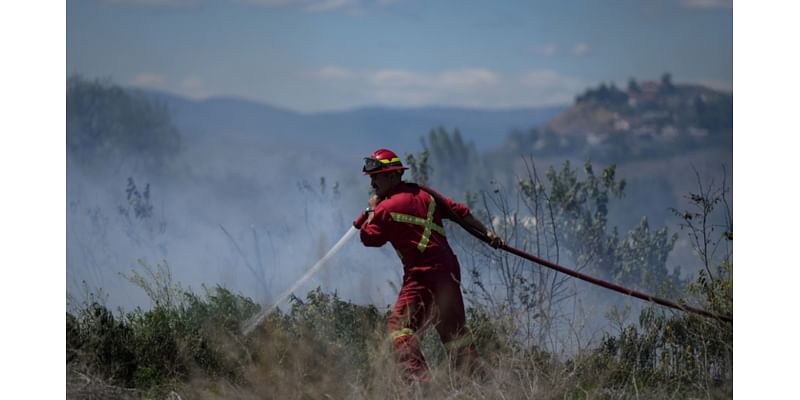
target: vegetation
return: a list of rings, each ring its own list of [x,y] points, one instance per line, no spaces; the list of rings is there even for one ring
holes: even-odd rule
[[[423,149],[417,156],[410,154],[406,155],[406,164],[410,166],[411,180],[422,184],[436,182],[440,190],[447,192],[461,190],[466,187],[476,187],[488,179],[487,171],[482,160],[479,156],[474,144],[465,142],[457,128],[450,133],[443,126],[430,130],[427,136],[422,139]]]
[[[189,398],[335,398],[418,397],[593,398],[730,397],[732,393],[732,328],[730,324],[653,307],[643,308],[636,323],[627,322],[631,310],[611,307],[606,317],[617,330],[606,331],[602,338],[567,349],[552,339],[576,330],[581,317],[564,313],[564,308],[576,299],[575,287],[565,278],[525,265],[503,254],[486,255],[488,262],[476,251],[461,262],[471,273],[468,316],[487,373],[484,377],[462,375],[449,369],[446,354],[430,332],[423,339],[423,347],[433,370],[435,386],[423,388],[401,384],[393,365],[385,325],[389,309],[353,304],[317,289],[300,298],[292,298],[289,311],[273,313],[251,336],[241,335],[240,326],[260,309],[253,301],[221,287],[204,288],[201,296],[174,283],[166,263],[143,267],[144,274],[133,272],[127,278],[146,292],[152,301],[151,309],[112,313],[96,296],[67,313],[67,361],[69,370],[108,387],[126,388],[136,397],[165,397],[174,392]],[[623,193],[624,186],[610,166],[597,175],[587,163],[583,179],[566,163],[561,170],[549,169],[542,183],[532,166],[530,178],[518,183],[519,208],[510,207],[501,191],[470,197],[487,205],[477,215],[500,230],[511,243],[555,259],[573,258],[583,265],[627,282],[665,282],[673,278],[664,268],[664,256],[674,243],[663,230],[652,234],[645,223],[621,239],[606,227],[605,210],[609,201]],[[700,253],[704,267],[687,289],[682,301],[719,313],[732,315],[732,258],[729,250]],[[686,222],[685,228],[698,248],[728,249],[732,238],[732,219],[726,216],[724,229],[694,221],[710,221],[716,205],[726,205],[727,190],[710,187],[688,197],[691,211],[677,212]],[[468,239],[455,235],[452,240],[464,244]],[[506,210],[506,214],[494,215],[496,209]]]
[[[405,386],[394,369],[386,327],[389,308],[354,304],[319,289],[291,299],[289,310],[272,313],[251,335],[242,335],[241,326],[261,309],[254,301],[220,286],[193,291],[174,282],[167,261],[151,265],[144,262],[126,277],[150,297],[150,309],[109,310],[102,294],[88,295],[83,303],[68,302],[66,321],[68,397],[81,398],[548,398],[727,398],[732,396],[732,324],[646,305],[635,310],[617,303],[619,295],[595,295],[571,279],[508,254],[481,245],[461,230],[445,227],[462,264],[468,321],[484,364],[483,375],[468,376],[450,369],[447,354],[431,329],[422,339],[424,352],[432,368],[435,383],[429,387]],[[687,278],[666,264],[678,236],[664,228],[653,229],[645,218],[626,233],[609,224],[608,207],[625,194],[626,185],[613,165],[598,170],[588,161],[579,169],[568,162],[540,173],[532,158],[524,159],[527,173],[508,186],[489,181],[475,148],[461,139],[459,132],[437,128],[428,133],[422,153],[406,155],[410,179],[452,194],[469,187],[463,198],[477,216],[514,247],[622,284],[669,297],[720,314],[732,315],[732,217],[727,199],[730,188],[698,183],[698,192],[687,194],[687,210],[671,210],[698,255],[698,272]],[[108,162],[108,151],[139,155],[151,166],[163,165],[177,142],[165,113],[157,107],[107,84],[73,78],[68,94],[74,112],[68,111],[68,150],[79,163]],[[142,189],[130,177],[126,191],[127,203],[116,210],[128,224],[147,228],[143,235],[163,231],[163,223],[156,222],[149,184]],[[297,189],[316,202],[339,201],[339,183],[329,185],[323,177],[318,186],[302,181]],[[138,131],[137,124],[116,123],[109,113],[122,121],[128,107],[148,110],[150,128]],[[542,133],[544,149],[567,149],[576,144],[557,134]],[[620,89],[609,87],[581,101],[602,101]],[[662,80],[669,93],[680,92],[667,75]],[[251,268],[254,278],[265,283],[266,270]],[[592,323],[603,323],[600,336],[587,331]],[[647,88],[630,81],[628,92],[644,92]]]
[[[171,156],[179,150],[180,138],[166,107],[153,102],[142,95],[128,91],[107,81],[99,80],[90,81],[78,76],[67,78],[67,151],[71,159],[82,165],[91,167],[102,166],[111,166],[118,169],[124,162],[130,162],[143,169],[150,170],[162,168]]]
[[[204,296],[199,296],[174,284],[166,263],[152,267],[145,265],[146,276],[135,273],[128,278],[143,289],[154,302],[150,310],[137,309],[131,312],[114,314],[96,297],[67,314],[67,360],[75,362],[87,371],[102,371],[101,375],[113,384],[159,392],[166,385],[199,373],[211,377],[221,377],[237,381],[242,375],[242,362],[246,357],[245,348],[235,346],[238,324],[257,311],[259,307],[250,300],[234,294],[222,287],[204,288]]]

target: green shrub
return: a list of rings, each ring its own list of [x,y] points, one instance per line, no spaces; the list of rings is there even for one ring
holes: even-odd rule
[[[408,396],[408,387],[400,383],[393,365],[386,324],[389,312],[370,305],[355,305],[318,288],[301,298],[292,296],[288,312],[274,311],[247,337],[239,328],[261,308],[250,299],[218,286],[197,294],[174,283],[166,262],[132,273],[129,280],[143,289],[152,300],[152,307],[115,315],[94,299],[66,317],[67,363],[120,386],[134,387],[153,397],[165,397],[173,389],[190,398],[402,398]],[[467,310],[468,323],[488,373],[481,380],[450,373],[445,354],[433,328],[421,341],[436,383],[433,397],[485,398],[496,392],[507,398],[595,398],[730,397],[732,393],[732,324],[684,313],[666,313],[663,308],[649,307],[640,312],[637,324],[627,324],[619,311],[608,316],[620,329],[572,352],[557,352],[540,338],[550,339],[562,333],[547,325],[546,308],[531,308],[528,301],[520,300],[518,309],[503,303],[493,308],[475,301]],[[617,262],[607,266],[634,273],[628,279],[642,281],[649,271],[665,279],[664,257],[674,242],[663,230],[651,234],[646,224],[628,234],[636,240],[622,241],[606,232],[604,208],[609,194],[620,187],[609,169],[598,178],[588,171],[590,183],[578,181],[567,165],[557,181],[565,184],[541,200],[551,201],[559,219],[571,215],[560,227],[583,236],[591,245],[583,253],[598,261],[614,255]],[[718,314],[732,315],[732,257],[728,252],[720,259],[711,251],[702,254],[700,271],[693,283],[688,284],[682,301]],[[696,246],[724,248],[732,242],[731,217],[719,240],[701,231],[711,224],[687,224]],[[727,203],[706,194],[689,198],[703,209],[698,213],[680,213],[691,216],[691,221],[712,221],[702,216],[714,209],[710,205]],[[626,269],[623,260],[643,259],[650,269]],[[539,295],[543,286],[519,286],[523,294]],[[530,190],[541,191],[539,182],[531,181]]]
[[[188,291],[183,293],[183,300],[175,302],[158,302],[149,310],[138,309],[115,317],[111,311],[96,302],[81,309],[78,317],[67,314],[67,346],[68,362],[74,362],[118,385],[148,390],[161,390],[187,379],[195,372],[212,377],[223,377],[233,381],[240,380],[243,372],[242,366],[249,362],[249,351],[240,344],[239,325],[258,311],[259,307],[249,299],[232,293],[224,288],[216,287],[210,290],[206,288],[203,298]]]
[[[68,345],[75,346],[70,350],[76,355],[80,362],[92,369],[102,371],[104,375],[114,382],[128,387],[134,383],[134,375],[137,366],[133,343],[134,335],[132,330],[123,319],[115,318],[112,312],[105,307],[95,302],[82,309],[76,318],[68,314],[68,320],[72,319],[75,325],[68,325],[68,334],[77,335],[77,339],[73,335],[72,340],[68,340]]]

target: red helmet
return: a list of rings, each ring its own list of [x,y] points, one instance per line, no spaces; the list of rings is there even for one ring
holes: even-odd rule
[[[393,171],[399,171],[409,169],[403,166],[400,158],[395,153],[390,150],[382,148],[377,150],[369,157],[364,158],[364,165],[362,169],[365,175],[369,175]]]

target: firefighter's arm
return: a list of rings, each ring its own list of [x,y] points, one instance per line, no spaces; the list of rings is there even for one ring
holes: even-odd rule
[[[473,227],[480,232],[482,232],[491,240],[490,244],[493,248],[497,248],[504,244],[503,240],[499,237],[491,230],[488,229],[478,220],[470,213],[463,217],[464,222]]]
[[[385,213],[382,209],[376,209],[377,205],[380,201],[374,194],[368,201],[369,207],[367,212],[366,210],[366,222],[361,226],[360,233],[360,239],[365,246],[372,247],[379,247],[385,244],[388,240],[384,230],[385,225],[384,221]]]
[[[490,244],[492,247],[497,248],[504,244],[503,240],[497,236],[494,232],[489,230],[478,220],[472,215],[469,208],[465,205],[455,201],[447,197],[443,197],[447,207],[458,217],[460,217],[465,222],[480,232],[484,233],[491,241]]]
[[[369,198],[368,203],[368,210],[374,210],[371,212],[368,211],[367,215],[367,219],[366,222],[368,223],[373,220],[374,215],[374,211],[377,206],[377,204],[382,200],[375,194],[374,194]]]

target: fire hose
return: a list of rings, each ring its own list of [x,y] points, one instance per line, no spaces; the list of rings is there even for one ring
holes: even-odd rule
[[[503,243],[498,248],[505,251],[543,266],[579,279],[629,296],[678,310],[696,314],[706,317],[732,323],[732,316],[718,314],[702,309],[660,298],[652,295],[627,288],[568,268],[525,252]],[[491,239],[474,227],[468,224],[448,207],[442,206],[445,216],[455,222],[473,236],[487,244],[491,244]],[[422,185],[416,185],[421,189],[431,195],[439,205],[448,204],[443,200],[442,195],[431,189]],[[354,224],[357,229],[365,222],[367,217],[364,212]]]

